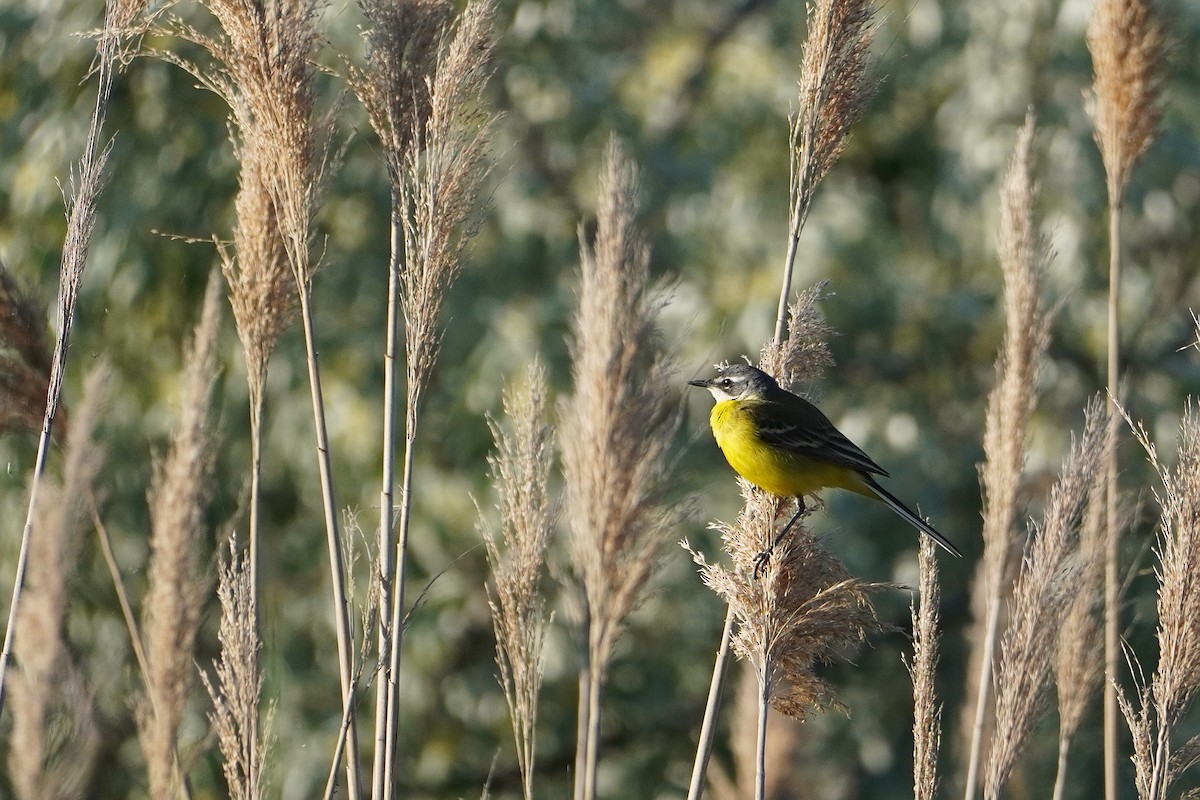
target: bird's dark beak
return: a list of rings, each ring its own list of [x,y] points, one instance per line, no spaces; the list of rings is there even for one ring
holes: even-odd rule
[[[708,388],[710,384],[710,380],[697,379],[688,381],[688,385],[697,387],[702,388]]]

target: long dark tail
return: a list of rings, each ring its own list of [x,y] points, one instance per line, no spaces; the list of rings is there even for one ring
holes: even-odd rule
[[[901,501],[881,486],[871,476],[864,476],[863,485],[881,501],[891,508],[896,514],[927,535],[948,552],[957,557],[962,557],[961,552],[943,535],[910,509]]]

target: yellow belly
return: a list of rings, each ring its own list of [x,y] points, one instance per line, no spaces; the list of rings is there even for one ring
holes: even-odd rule
[[[788,497],[809,494],[825,488],[840,488],[865,494],[858,474],[852,470],[765,444],[755,435],[753,423],[740,407],[738,402],[730,400],[715,404],[710,415],[710,422],[714,436],[728,462],[736,472],[756,486],[778,496]]]

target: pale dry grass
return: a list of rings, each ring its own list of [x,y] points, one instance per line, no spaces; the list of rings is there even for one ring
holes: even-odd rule
[[[942,730],[942,705],[938,698],[935,679],[939,648],[939,606],[941,595],[935,542],[928,537],[922,537],[918,551],[920,574],[918,590],[919,605],[915,599],[912,610],[913,638],[913,655],[908,667],[913,686],[914,702],[913,738],[914,742],[913,761],[914,800],[935,800],[938,783],[937,769]]]
[[[1087,31],[1087,44],[1093,60],[1094,80],[1086,99],[1105,170],[1110,203],[1119,206],[1133,168],[1156,137],[1162,114],[1163,59],[1165,40],[1159,13],[1153,0],[1098,0]]]
[[[195,673],[192,653],[201,618],[206,587],[204,541],[206,531],[203,517],[214,455],[210,416],[211,393],[216,371],[216,339],[219,317],[219,281],[214,274],[209,281],[199,322],[185,352],[180,417],[165,458],[156,467],[149,495],[151,529],[147,592],[143,600],[142,627],[147,664],[146,691],[138,706],[136,717],[138,734],[148,767],[151,796],[164,798],[178,795],[185,780],[179,769],[177,733],[185,712]]]
[[[14,654],[16,666],[11,677],[12,728],[9,743],[9,775],[16,795],[23,800],[81,797],[87,786],[101,742],[87,681],[65,637],[69,607],[68,584],[74,576],[85,520],[86,500],[101,466],[101,451],[94,440],[94,431],[104,400],[108,371],[97,367],[87,377],[68,440],[61,482],[46,479],[39,502],[35,524],[38,533],[31,544],[25,594],[18,620]]]
[[[1087,410],[1084,432],[1079,442],[1074,446],[1051,493],[1042,523],[1034,525],[1012,593],[1009,623],[1002,640],[996,668],[995,727],[984,773],[984,798],[998,798],[1038,719],[1044,713],[1046,696],[1052,678],[1059,633],[1072,606],[1082,568],[1079,552],[1079,530],[1094,476],[1104,461],[1107,419],[1096,403]]]
[[[576,765],[576,798],[593,798],[600,723],[600,693],[616,642],[660,559],[662,548],[684,513],[681,507],[663,502],[667,482],[668,448],[679,419],[679,408],[671,379],[673,371],[663,351],[657,324],[658,301],[648,285],[649,255],[634,229],[636,176],[615,140],[609,144],[601,170],[596,233],[590,243],[580,231],[581,282],[571,338],[573,394],[560,405],[560,426],[567,515],[571,531],[568,546],[584,660],[581,676],[580,739]]]
[[[489,603],[496,640],[496,658],[500,681],[509,709],[525,800],[532,800],[539,689],[543,678],[543,653],[551,616],[540,585],[546,573],[546,555],[556,515],[549,496],[549,481],[554,449],[553,434],[547,422],[547,400],[544,369],[535,362],[523,384],[511,387],[504,395],[504,423],[491,423],[496,452],[489,459],[489,478],[498,495],[499,529],[480,521],[495,589],[488,588]]]
[[[1200,464],[1200,413],[1189,403],[1180,426],[1177,461],[1173,469],[1162,462],[1144,427],[1135,426],[1135,434],[1162,482],[1162,490],[1154,493],[1162,510],[1157,547],[1158,563],[1154,571],[1158,581],[1157,612],[1158,663],[1148,684],[1140,679],[1137,693],[1131,696],[1118,692],[1119,702],[1133,737],[1133,758],[1138,796],[1143,800],[1161,800],[1167,797],[1182,772],[1200,761],[1200,748],[1197,737],[1179,744],[1175,740],[1184,717],[1200,689],[1200,608]],[[1127,656],[1136,663],[1136,656]]]
[[[1091,478],[1079,536],[1079,573],[1076,589],[1071,598],[1062,627],[1058,633],[1054,659],[1055,679],[1058,703],[1059,731],[1058,760],[1054,799],[1059,800],[1065,795],[1069,753],[1093,698],[1099,688],[1103,669],[1103,631],[1100,613],[1103,606],[1103,584],[1106,496],[1104,469],[1097,469]],[[1111,441],[1105,441],[1105,447],[1111,447]],[[1101,458],[1107,459],[1107,451]]]
[[[972,623],[968,638],[971,643],[966,696],[975,703],[964,708],[962,727],[969,746],[964,797],[971,798],[975,794],[989,721],[987,710],[1004,597],[1008,594],[1014,549],[1019,490],[1025,463],[1029,424],[1036,406],[1038,377],[1048,342],[1050,317],[1042,300],[1045,266],[1032,215],[1036,192],[1030,172],[1035,123],[1030,114],[1021,129],[1001,187],[1001,219],[997,247],[1004,283],[1005,332],[996,364],[996,382],[989,395],[983,440],[985,460],[980,477],[983,496],[983,553],[972,584]]]
[[[221,611],[218,633],[220,655],[213,665],[213,678],[201,669],[200,676],[213,705],[209,717],[215,730],[222,761],[221,768],[231,797],[235,800],[259,800],[264,796],[266,785],[264,766],[269,749],[270,733],[269,721],[260,726],[259,715],[263,679],[259,665],[259,655],[262,645],[257,628],[256,599],[248,554],[243,554],[234,536],[230,536],[227,554],[223,556],[218,568],[217,597]]]

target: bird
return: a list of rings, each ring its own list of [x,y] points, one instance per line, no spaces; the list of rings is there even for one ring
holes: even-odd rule
[[[731,467],[750,483],[776,496],[797,498],[798,510],[755,562],[755,575],[806,509],[805,496],[826,488],[844,489],[882,502],[898,515],[956,557],[962,556],[953,543],[877,482],[876,478],[890,475],[837,428],[813,403],[780,387],[772,376],[748,363],[718,364],[714,377],[689,381],[689,385],[709,390],[715,401],[709,417],[713,436]]]

